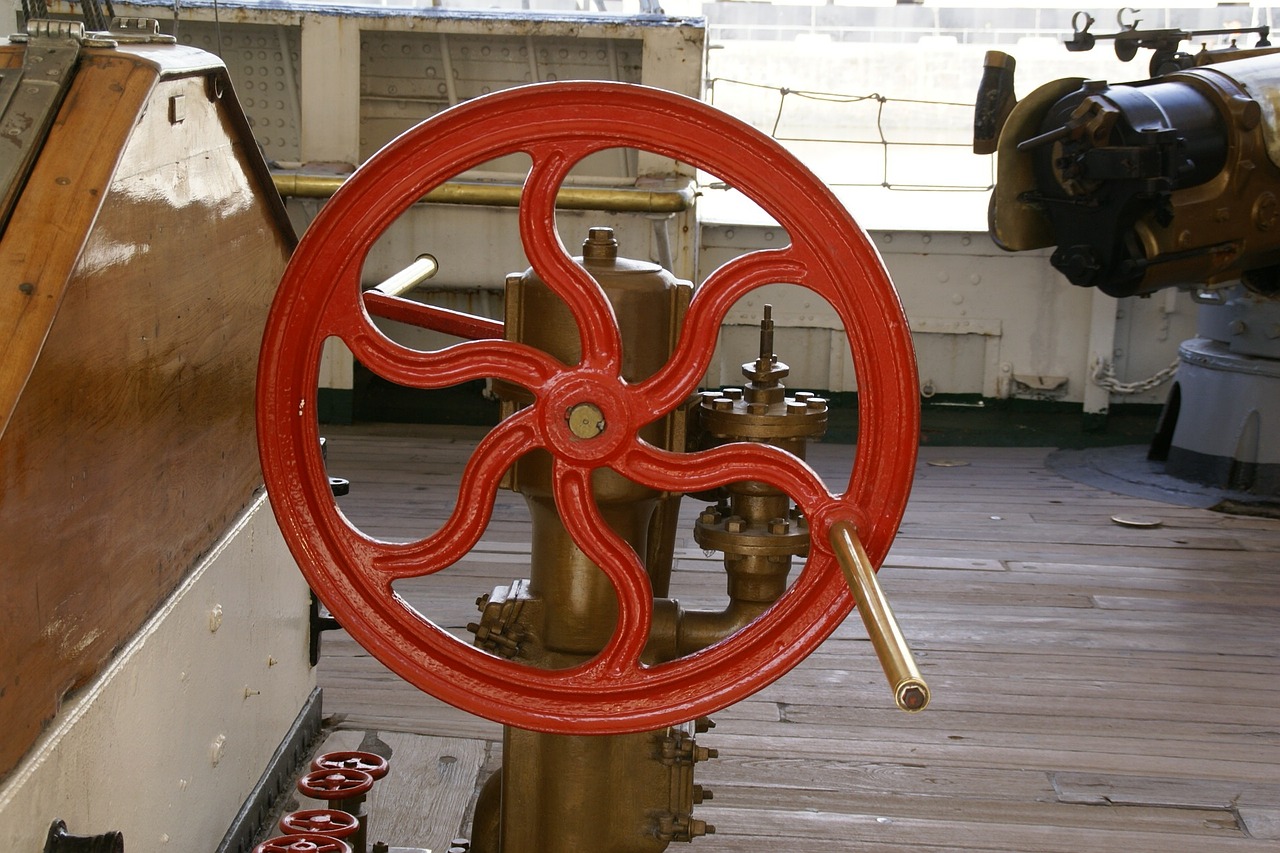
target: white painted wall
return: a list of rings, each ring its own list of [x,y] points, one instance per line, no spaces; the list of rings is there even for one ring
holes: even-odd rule
[[[1185,294],[1109,303],[1065,282],[1040,254],[1007,255],[985,237],[986,192],[928,193],[835,188],[855,219],[869,231],[889,266],[916,334],[922,384],[934,393],[1066,400],[1099,412],[1116,402],[1162,403],[1166,386],[1121,399],[1090,384],[1091,354],[1112,360],[1118,379],[1131,382],[1151,376],[1174,360],[1178,342],[1194,335],[1194,308]],[[970,153],[971,109],[986,47],[937,41],[906,44],[807,40],[769,43],[713,40],[709,51],[697,27],[654,28],[548,21],[535,25],[526,18],[493,25],[494,39],[536,34],[572,42],[575,38],[643,40],[642,81],[697,95],[705,56],[707,77],[716,78],[715,103],[760,128],[772,131],[782,88],[885,97],[885,131],[895,139],[961,143],[903,159],[904,149],[890,149],[890,179],[980,184],[991,179],[989,159]],[[254,26],[299,27],[302,161],[355,161],[359,145],[361,49],[380,54],[379,38],[396,45],[429,27],[454,39],[481,37],[481,27],[461,20],[425,20],[408,15],[341,19],[248,8],[237,19]],[[429,284],[433,302],[498,317],[504,276],[526,267],[511,209],[422,205],[390,229],[373,253],[365,280],[375,282],[424,251],[438,255],[441,271]],[[661,262],[670,257],[674,273],[698,281],[734,253],[769,244],[770,228],[725,192],[705,185],[697,205],[701,228],[689,218],[561,212],[562,239],[572,248],[591,225],[613,225],[626,256]],[[760,295],[775,303],[779,354],[793,364],[792,386],[835,391],[853,391],[857,381],[829,312],[806,307],[804,296]],[[1019,94],[1047,80],[1074,74],[1118,80],[1145,76],[1142,62],[1119,63],[1107,49],[1072,55],[1058,44],[1037,38],[1017,46]],[[848,140],[876,134],[876,100],[855,104],[811,100],[789,102],[778,133]],[[818,148],[798,145],[797,154],[826,182],[879,178],[884,154],[876,145],[855,156],[848,145]],[[738,365],[753,353],[760,306],[745,304],[722,329],[722,356],[707,378],[711,384],[738,384]],[[322,387],[351,388],[351,359],[337,346],[322,368]],[[317,201],[295,200],[289,206],[301,231],[320,206]],[[411,345],[434,346],[439,337],[399,328],[393,331]],[[945,109],[913,104],[914,100],[955,102]],[[188,16],[206,20],[212,13],[205,8],[185,10]],[[734,88],[725,79],[760,84],[764,89]],[[641,169],[664,168],[656,158],[646,158]]]
[[[1195,335],[1195,306],[1187,294],[1162,293],[1148,299],[1119,299],[1110,310],[1122,324],[1122,334],[1112,342],[1094,332],[1095,291],[1072,286],[1048,264],[1048,251],[1010,254],[995,247],[985,233],[871,230],[871,236],[897,288],[913,330],[922,385],[934,393],[1058,400],[1082,404],[1090,386],[1090,352],[1099,345],[1112,358],[1118,379],[1131,382],[1152,375],[1176,359],[1178,343]],[[746,297],[729,314],[710,384],[740,384],[740,364],[753,356],[762,305],[771,301],[777,330],[775,350],[793,368],[788,387],[841,391],[856,391],[856,380],[847,353],[847,343],[833,310],[823,301],[797,288],[771,288]],[[774,226],[704,226],[700,273],[704,276],[729,259],[751,248],[777,245],[787,237]],[[1141,394],[1110,398],[1110,402],[1162,403],[1168,388],[1163,386]],[[1014,379],[1065,377],[1066,383],[1050,393]]]
[[[60,818],[76,836],[122,831],[128,853],[191,853],[215,849],[316,684],[308,659],[308,590],[287,549],[264,495],[259,497],[101,675],[68,701],[37,745],[0,788],[0,850],[27,853],[42,850],[50,824]]]

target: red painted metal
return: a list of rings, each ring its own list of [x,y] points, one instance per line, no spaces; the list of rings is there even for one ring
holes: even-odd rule
[[[344,800],[365,795],[372,787],[375,778],[369,773],[360,769],[340,767],[317,769],[303,775],[297,782],[298,791],[311,799],[332,800]]]
[[[314,833],[306,834],[291,834],[274,837],[255,846],[253,853],[352,853],[352,848],[343,839]]]
[[[280,819],[279,828],[285,835],[314,834],[337,838],[347,838],[355,834],[360,829],[357,817],[346,812],[334,809],[308,809],[288,813]]]
[[[371,315],[432,329],[466,339],[473,340],[503,337],[504,325],[500,322],[453,310],[425,304],[401,297],[393,296],[374,291],[364,293],[364,305]]]
[[[362,751],[339,751],[321,754],[312,760],[312,770],[337,769],[342,768],[362,770],[377,780],[382,778],[387,774],[389,767],[388,761],[383,757],[374,753]]]
[[[677,723],[718,710],[755,692],[790,670],[835,629],[854,605],[826,536],[835,519],[854,523],[875,566],[881,564],[901,520],[913,475],[919,428],[917,375],[909,329],[896,293],[871,242],[829,190],[776,142],[708,105],[663,91],[625,84],[587,82],[541,84],[504,91],[459,105],[406,132],[356,171],[314,220],[293,256],[268,319],[259,371],[258,423],[261,458],[271,500],[287,541],[313,588],[347,630],[385,665],[425,691],[473,713],[523,728],[569,734],[628,732]],[[752,198],[785,229],[791,244],[734,259],[709,276],[693,297],[672,359],[649,379],[633,385],[620,378],[621,346],[611,308],[598,285],[568,254],[555,231],[554,195],[573,165],[592,152],[622,146],[657,152],[712,173]],[[431,188],[490,159],[521,151],[533,160],[519,211],[520,236],[533,268],[569,306],[581,330],[583,361],[568,368],[529,346],[507,341],[471,340],[430,353],[414,352],[387,339],[372,324],[360,297],[360,268],[376,237]],[[787,492],[811,520],[811,556],[791,587],[766,613],[730,638],[685,658],[654,665],[639,662],[652,619],[652,593],[639,559],[604,523],[591,497],[591,470],[601,465],[657,490],[692,493],[739,480],[764,480]],[[846,330],[859,384],[859,441],[850,481],[832,492],[808,466],[785,452],[757,444],[735,444],[686,455],[662,451],[637,439],[637,430],[680,405],[695,391],[710,362],[718,330],[732,303],[753,289],[777,281],[807,287],[834,306]],[[520,455],[540,446],[554,453],[554,494],[573,540],[609,576],[619,598],[618,630],[598,657],[572,668],[549,672],[494,657],[455,638],[392,594],[394,580],[444,570],[473,548],[489,521],[499,478]],[[334,503],[319,450],[316,386],[322,342],[340,337],[364,365],[392,382],[431,389],[490,377],[528,388],[535,403],[500,424],[479,444],[462,478],[453,515],[439,531],[415,543],[386,543],[367,537],[347,523]],[[580,401],[599,406],[609,427],[597,437],[582,440],[569,432],[562,412]]]

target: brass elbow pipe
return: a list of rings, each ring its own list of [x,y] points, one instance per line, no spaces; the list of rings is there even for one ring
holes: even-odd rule
[[[681,657],[703,649],[729,636],[748,624],[769,608],[771,601],[747,601],[739,599],[731,599],[724,609],[719,611],[680,609],[675,628],[677,655]]]

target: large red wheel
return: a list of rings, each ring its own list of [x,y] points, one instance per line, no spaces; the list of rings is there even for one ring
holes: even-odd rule
[[[855,525],[873,563],[880,566],[900,523],[912,479],[919,430],[916,368],[906,319],[890,281],[871,242],[827,188],[776,142],[708,105],[663,91],[623,83],[546,83],[504,91],[456,106],[403,134],[357,170],[312,222],[289,265],[268,318],[259,370],[258,423],[261,457],[271,501],[290,547],[315,591],[347,630],[379,660],[417,687],[468,711],[514,726],[557,733],[616,733],[661,727],[716,711],[757,691],[794,667],[839,625],[854,604],[828,542],[828,530],[839,519]],[[790,236],[790,246],[741,256],[711,274],[693,296],[673,357],[657,373],[634,385],[620,378],[621,343],[612,309],[597,283],[569,256],[554,230],[555,193],[574,164],[593,152],[621,146],[650,151],[694,165],[730,183],[770,213]],[[361,295],[360,270],[373,243],[394,220],[436,185],[496,157],[519,151],[532,159],[519,210],[520,239],[534,270],[567,303],[578,323],[584,358],[569,368],[530,346],[499,340],[471,340],[426,354],[398,345],[376,329]],[[754,288],[779,281],[809,288],[832,304],[847,331],[859,385],[859,441],[851,478],[842,492],[830,491],[807,465],[786,453],[760,444],[734,444],[692,454],[669,453],[641,441],[637,431],[687,400],[708,367],[720,325],[733,303]],[[652,593],[640,559],[603,521],[592,498],[591,470],[606,466],[651,489],[691,493],[742,480],[765,480],[788,493],[808,517],[813,540],[808,561],[788,591],[763,615],[736,634],[696,654],[652,666],[639,660],[651,628]],[[542,670],[497,658],[455,638],[393,593],[393,581],[444,570],[473,548],[489,521],[499,480],[516,459],[536,447],[554,456],[553,491],[565,523],[578,546],[607,574],[618,596],[618,628],[600,655],[571,669]],[[320,450],[315,397],[322,344],[330,335],[342,339],[361,363],[389,381],[435,389],[487,377],[528,388],[535,402],[500,424],[480,443],[465,470],[452,516],[441,530],[415,543],[395,544],[374,540],[349,525],[334,504]],[[608,428],[594,437],[580,438],[570,430],[563,413],[584,402],[598,407]]]

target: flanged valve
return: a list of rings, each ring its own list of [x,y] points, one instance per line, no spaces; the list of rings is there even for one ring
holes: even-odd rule
[[[375,781],[384,777],[388,773],[389,763],[385,758],[377,754],[365,751],[336,751],[319,755],[312,760],[312,770],[340,769],[354,769],[363,771],[372,776]]]
[[[279,822],[280,829],[285,835],[316,834],[345,839],[355,834],[359,828],[358,819],[353,815],[337,809],[307,809],[286,814]]]
[[[253,853],[352,853],[352,848],[342,839],[315,833],[276,836],[267,840],[254,847]]]

